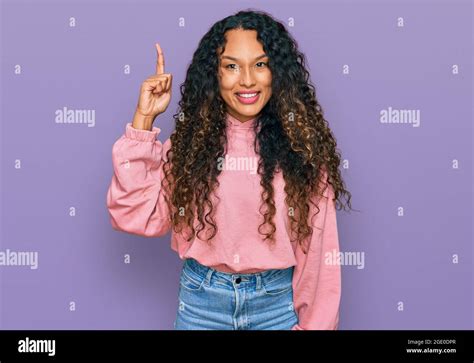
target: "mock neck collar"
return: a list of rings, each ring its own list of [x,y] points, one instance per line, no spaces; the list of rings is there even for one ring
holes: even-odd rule
[[[256,117],[253,118],[245,122],[242,122],[237,119],[231,115],[227,112],[226,113],[226,123],[228,127],[238,129],[251,129],[254,125],[256,121]]]

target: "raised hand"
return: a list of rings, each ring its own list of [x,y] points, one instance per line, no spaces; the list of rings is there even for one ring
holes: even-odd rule
[[[165,63],[163,53],[160,45],[156,43],[157,58],[155,74],[146,79],[141,86],[139,100],[137,106],[133,123],[133,127],[143,129],[151,129],[154,118],[166,110],[171,100],[172,78],[171,74],[165,73]]]

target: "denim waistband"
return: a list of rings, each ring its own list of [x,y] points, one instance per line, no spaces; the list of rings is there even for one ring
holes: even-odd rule
[[[284,269],[269,269],[261,272],[253,273],[230,273],[222,272],[207,266],[203,265],[193,258],[186,258],[184,264],[183,269],[189,269],[198,275],[210,281],[212,275],[215,275],[225,280],[231,285],[237,278],[241,281],[241,285],[250,284],[257,286],[259,289],[262,282],[270,282],[273,280],[278,279],[288,274],[292,276],[294,269],[294,265]]]

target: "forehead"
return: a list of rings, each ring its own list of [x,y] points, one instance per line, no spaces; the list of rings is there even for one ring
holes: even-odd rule
[[[225,49],[223,55],[231,55],[235,57],[244,58],[248,56],[252,57],[264,53],[263,45],[257,40],[257,32],[254,30],[233,29],[226,32],[225,35],[226,40]]]

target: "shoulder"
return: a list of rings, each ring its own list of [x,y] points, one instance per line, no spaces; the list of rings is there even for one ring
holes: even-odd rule
[[[163,147],[162,151],[163,159],[167,160],[167,153],[171,148],[171,142],[170,138],[168,138],[162,143]]]

